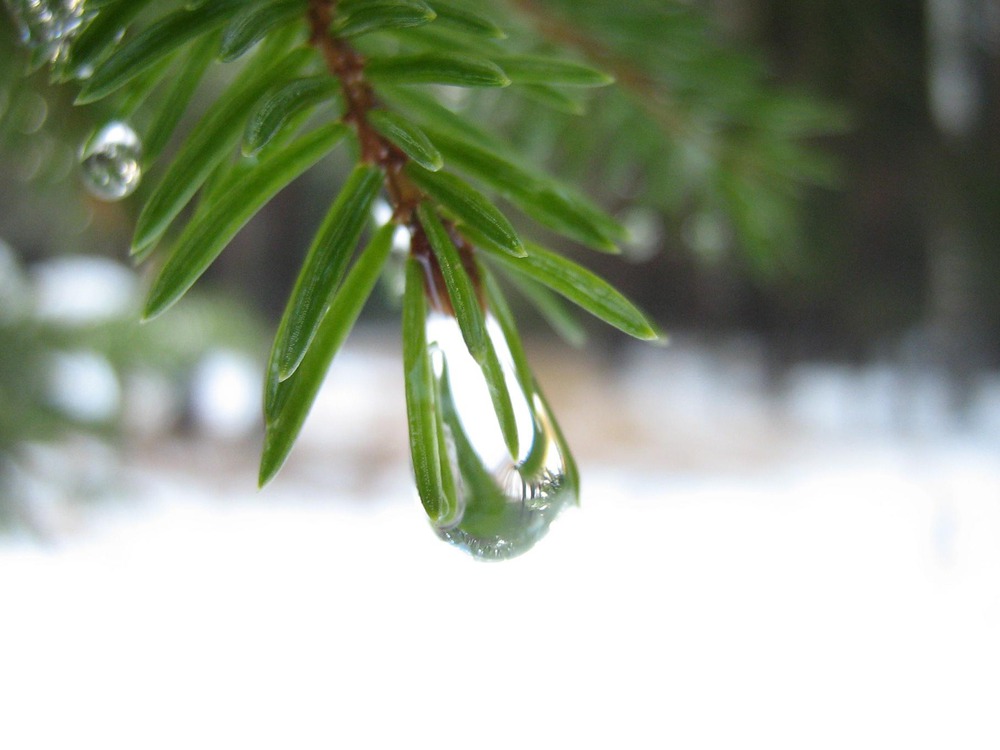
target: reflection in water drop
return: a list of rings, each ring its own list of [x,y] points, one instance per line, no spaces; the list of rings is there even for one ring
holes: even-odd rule
[[[50,63],[65,63],[69,43],[80,29],[85,19],[85,0],[4,0],[17,27],[22,43],[30,49],[37,52]]]
[[[542,537],[561,510],[577,500],[575,474],[569,467],[569,453],[540,395],[526,392],[516,377],[512,356],[500,326],[489,312],[486,316],[486,327],[503,368],[516,420],[520,448],[518,457],[512,457],[506,447],[481,368],[469,354],[454,316],[433,310],[427,316],[427,339],[437,386],[442,449],[448,459],[442,461],[442,470],[450,473],[455,487],[457,511],[435,528],[439,536],[479,559],[506,559],[527,551]]]
[[[134,192],[140,182],[141,170],[139,161],[141,154],[141,144],[137,135],[129,125],[119,121],[113,121],[104,126],[85,144],[80,155],[85,185],[90,193],[101,199],[111,201],[123,198]]]

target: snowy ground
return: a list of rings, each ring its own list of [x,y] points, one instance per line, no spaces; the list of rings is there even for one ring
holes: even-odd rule
[[[598,366],[593,359],[542,359],[541,375],[585,473],[582,509],[567,514],[532,552],[503,564],[479,564],[436,541],[408,484],[400,384],[392,347],[381,356],[360,345],[338,362],[303,440],[282,476],[263,494],[253,489],[255,446],[200,439],[132,445],[105,501],[60,516],[59,533],[50,544],[18,536],[0,537],[0,748],[221,748],[505,747],[858,748],[996,748],[1000,742],[1000,427],[996,381],[982,383],[971,420],[962,430],[949,425],[942,388],[929,376],[902,379],[888,369],[799,368],[775,396],[752,357],[731,348],[707,352],[678,346]]]

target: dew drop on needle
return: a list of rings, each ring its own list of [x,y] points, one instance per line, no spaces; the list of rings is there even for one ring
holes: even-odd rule
[[[113,120],[96,132],[85,144],[80,153],[80,159],[84,183],[88,191],[97,198],[109,201],[119,200],[133,193],[141,180],[141,142],[134,130],[126,123]]]
[[[40,52],[43,58],[52,63],[62,63],[66,57],[69,43],[82,27],[89,16],[86,12],[84,0],[4,0],[9,12],[17,27],[21,41],[29,49]]]
[[[499,323],[487,312],[486,327],[503,369],[517,425],[519,456],[509,455],[480,366],[468,352],[455,317],[435,310],[427,316],[427,339],[433,363],[443,444],[442,471],[450,473],[458,505],[450,517],[435,525],[435,531],[443,539],[479,559],[507,559],[527,551],[546,534],[551,523],[564,508],[575,503],[578,491],[567,463],[568,453],[552,418],[538,393],[526,391],[518,381],[510,351]]]

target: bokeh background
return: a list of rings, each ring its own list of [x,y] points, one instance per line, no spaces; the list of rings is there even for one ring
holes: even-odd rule
[[[997,747],[1000,692],[1000,10],[992,0],[892,3],[768,0],[621,3],[517,0],[497,7],[518,23],[596,56],[616,72],[620,85],[591,97],[585,115],[554,112],[518,95],[450,96],[451,105],[506,135],[534,159],[576,183],[629,226],[634,239],[617,258],[559,246],[628,293],[672,335],[668,348],[644,347],[581,317],[586,347],[572,346],[517,299],[531,357],[583,472],[582,508],[567,513],[535,550],[506,564],[479,565],[439,542],[427,526],[408,475],[395,279],[389,274],[336,363],[288,466],[266,491],[257,492],[260,375],[273,330],[311,235],[348,163],[335,157],[288,189],[248,225],[190,297],[153,324],[136,323],[145,278],[126,262],[131,223],[142,198],[101,204],[80,188],[77,145],[113,111],[71,107],[73,86],[48,86],[44,70],[27,77],[9,18],[0,15],[0,617],[0,747],[107,747],[375,747],[429,739],[442,746],[591,743],[628,747]]]

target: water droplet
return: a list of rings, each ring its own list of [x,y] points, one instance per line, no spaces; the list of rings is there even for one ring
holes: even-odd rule
[[[520,454],[513,458],[507,450],[481,368],[469,354],[454,316],[433,310],[427,316],[427,339],[439,396],[443,445],[454,482],[457,508],[452,517],[441,522],[435,529],[440,537],[480,559],[505,559],[524,553],[546,534],[550,525],[564,507],[575,503],[577,494],[575,475],[569,468],[569,455],[554,421],[539,394],[526,391],[519,383],[509,348],[501,328],[491,313],[486,313],[486,327],[503,368],[516,419]]]
[[[90,193],[100,199],[111,201],[123,198],[131,194],[138,186],[141,176],[140,158],[141,154],[141,142],[134,130],[128,124],[118,121],[113,121],[104,126],[89,139],[81,150],[80,157],[85,185]]]
[[[86,16],[84,0],[6,0],[5,3],[17,27],[22,43],[30,49],[39,53],[47,61],[54,64],[65,62],[67,55],[69,43],[82,27]]]

